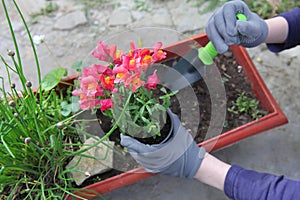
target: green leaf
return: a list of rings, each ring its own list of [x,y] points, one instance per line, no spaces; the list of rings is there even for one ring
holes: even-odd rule
[[[59,84],[59,83],[63,77],[67,74],[67,70],[64,68],[57,68],[53,70],[52,70],[44,76],[44,77],[41,83],[41,86],[44,91],[48,91],[52,89]]]
[[[132,106],[128,106],[128,110],[135,110],[139,108],[139,106],[135,105],[130,105]]]
[[[80,110],[79,101],[80,98],[77,96],[73,96],[69,99],[71,99],[71,108],[72,112],[76,113],[77,112]]]
[[[71,67],[73,69],[78,70],[76,71],[81,71],[83,67],[87,66],[89,64],[82,62],[84,61],[77,61],[73,63]]]
[[[62,106],[61,114],[64,116],[68,116],[72,111],[72,104],[68,104],[68,102],[64,101],[62,102],[61,103],[61,108]]]
[[[142,104],[143,104],[147,103],[143,100],[139,98],[134,99]]]
[[[142,121],[146,123],[146,124],[150,124],[151,122],[146,118],[142,116],[141,117]]]
[[[167,94],[167,90],[163,87],[160,89],[163,93]]]
[[[150,116],[151,114],[152,116],[152,111],[150,107],[151,106],[146,105],[146,108]]]
[[[53,135],[50,135],[50,144],[51,148],[55,147],[56,145],[56,139],[55,135],[51,134]]]
[[[143,116],[145,110],[145,106],[142,106],[139,112],[141,117]]]

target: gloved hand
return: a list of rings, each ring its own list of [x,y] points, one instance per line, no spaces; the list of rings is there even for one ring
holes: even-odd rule
[[[182,125],[177,115],[173,114],[171,117],[175,120],[172,139],[170,139],[166,143],[151,145],[147,145],[143,144],[136,140],[131,137],[121,134],[121,145],[127,148],[132,157],[149,172],[154,173],[159,173],[172,176],[181,177],[193,178],[200,167],[201,163],[206,151],[203,147],[199,148],[191,136]]]
[[[217,10],[209,20],[206,28],[206,32],[209,38],[212,42],[216,49],[219,53],[223,53],[228,50],[228,46],[233,45],[240,45],[246,47],[253,47],[257,46],[265,41],[267,37],[268,33],[268,27],[265,21],[256,14],[250,11],[247,5],[243,1],[239,0],[234,0],[224,4],[222,7]],[[236,16],[238,13],[242,13],[247,17],[247,21],[238,20]]]

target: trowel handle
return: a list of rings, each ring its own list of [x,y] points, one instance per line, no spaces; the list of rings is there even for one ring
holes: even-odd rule
[[[211,41],[206,45],[207,46],[198,49],[198,56],[201,61],[206,65],[210,65],[213,64],[213,58],[214,58],[218,55],[218,51],[215,48]],[[247,17],[243,14],[242,13],[238,13],[236,16],[238,20],[247,21]]]

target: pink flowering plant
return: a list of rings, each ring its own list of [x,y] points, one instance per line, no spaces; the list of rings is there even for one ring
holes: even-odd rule
[[[152,70],[151,74],[147,73],[154,63],[162,60],[166,57],[166,53],[161,49],[162,43],[156,43],[151,50],[147,48],[140,48],[132,42],[130,42],[130,50],[126,53],[121,50],[117,50],[116,44],[109,46],[101,40],[91,55],[107,64],[95,64],[83,68],[81,77],[79,77],[80,87],[72,92],[72,95],[81,97],[79,103],[81,109],[90,110],[95,110],[100,109],[103,114],[111,118],[115,126],[112,128],[118,126],[123,134],[127,133],[136,137],[152,137],[160,136],[161,125],[165,123],[166,119],[166,112],[170,104],[170,98],[176,92],[168,93],[166,89],[162,87],[159,96],[155,97],[153,91],[157,89],[157,85],[159,81],[157,74],[157,70]]]

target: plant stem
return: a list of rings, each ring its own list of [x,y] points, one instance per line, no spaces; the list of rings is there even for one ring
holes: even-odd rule
[[[6,17],[8,23],[12,38],[14,43],[15,49],[18,59],[19,66],[22,66],[21,58],[20,53],[18,46],[18,45],[13,29],[11,21],[8,13],[7,8],[5,1],[6,0],[2,0],[2,3]]]
[[[19,8],[19,7],[15,1],[16,0],[13,0],[13,2],[21,18],[25,28],[31,44],[32,50],[34,54],[35,61],[38,75],[38,85],[40,86],[42,81],[41,77],[41,73],[39,61],[35,47],[32,37],[27,24],[21,11]],[[43,88],[39,87],[40,94],[42,94],[42,89]],[[40,95],[40,99],[42,103],[42,95]]]

